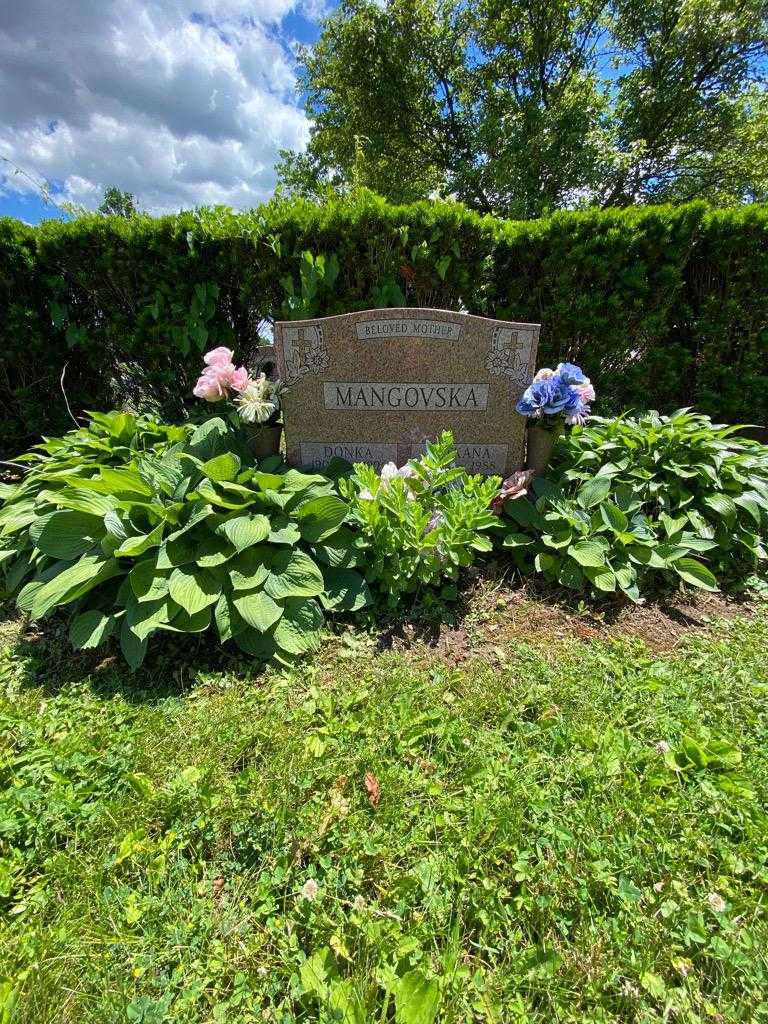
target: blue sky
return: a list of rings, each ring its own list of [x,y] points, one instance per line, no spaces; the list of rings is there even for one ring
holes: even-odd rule
[[[0,159],[0,213],[32,222],[63,215],[44,201],[33,182],[50,183],[55,197],[92,209],[98,205],[106,185],[116,185],[134,193],[143,207],[157,213],[205,203],[224,203],[240,209],[267,199],[274,187],[274,164],[280,148],[303,148],[309,127],[295,92],[294,45],[316,40],[320,18],[334,6],[334,0],[74,0],[63,19],[60,0],[24,0],[23,4],[0,4]],[[13,172],[21,167],[30,178]]]

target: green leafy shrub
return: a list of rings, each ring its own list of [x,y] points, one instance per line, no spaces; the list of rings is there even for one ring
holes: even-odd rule
[[[199,633],[215,625],[221,643],[232,639],[246,653],[264,660],[302,654],[316,646],[326,611],[355,611],[369,601],[367,585],[353,567],[358,561],[357,541],[343,525],[350,509],[329,478],[293,471],[277,472],[279,457],[254,469],[231,450],[231,437],[224,421],[212,418],[192,433],[188,428],[159,428],[160,443],[146,447],[154,436],[147,426],[129,436],[132,417],[114,414],[95,418],[90,428],[51,442],[27,459],[31,472],[18,484],[5,487],[0,515],[0,551],[8,592],[17,592],[17,605],[34,619],[43,619],[62,607],[70,611],[70,638],[75,649],[94,648],[118,634],[123,654],[134,669],[143,661],[150,637],[159,631]]]
[[[360,528],[366,552],[366,577],[389,607],[394,608],[408,595],[422,595],[428,603],[433,598],[432,591],[439,586],[441,599],[455,598],[456,594],[454,583],[461,569],[471,565],[479,553],[492,551],[493,544],[487,532],[498,525],[498,518],[488,507],[499,492],[500,478],[471,476],[455,464],[456,454],[452,435],[445,431],[438,442],[427,444],[425,454],[399,470],[391,463],[380,474],[366,464],[355,464],[353,478],[343,482],[344,492],[352,502],[352,519]]]
[[[200,352],[219,344],[235,348],[244,363],[253,369],[270,319],[320,316],[382,306],[432,306],[542,324],[539,365],[564,359],[589,365],[606,411],[653,406],[668,412],[687,403],[726,420],[768,423],[768,372],[764,361],[768,335],[768,248],[765,244],[768,210],[759,205],[716,211],[701,203],[672,207],[558,213],[550,218],[522,223],[478,216],[456,203],[440,202],[395,206],[359,189],[351,196],[316,206],[303,200],[277,199],[257,210],[236,214],[218,207],[164,217],[82,217],[70,223],[47,222],[35,228],[0,218],[0,424],[5,452],[19,451],[39,433],[58,433],[67,413],[58,388],[63,369],[72,408],[108,408],[129,399],[133,406],[175,421],[189,412]]]
[[[636,601],[649,576],[673,578],[704,589],[716,589],[719,582],[739,582],[750,576],[766,558],[765,540],[768,535],[768,448],[750,440],[734,437],[741,428],[716,426],[707,417],[683,409],[667,417],[652,412],[638,418],[594,419],[586,427],[574,429],[561,447],[561,460],[549,481],[538,481],[536,503],[518,499],[505,503],[505,517],[513,522],[502,543],[515,551],[516,562],[523,569],[533,568],[563,585],[577,589],[586,585],[602,591],[621,590]]]

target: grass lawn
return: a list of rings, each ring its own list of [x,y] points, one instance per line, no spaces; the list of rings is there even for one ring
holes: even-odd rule
[[[342,632],[293,674],[256,673],[243,662],[224,663],[186,638],[131,676],[114,657],[73,656],[62,632],[23,635],[12,618],[0,627],[0,854],[0,1021],[6,1024],[347,1021],[460,1022],[768,1021],[768,607],[740,609],[727,620],[702,623],[702,612],[640,612],[610,626],[502,588],[478,594],[465,619],[431,643],[410,634],[384,646],[373,633]]]

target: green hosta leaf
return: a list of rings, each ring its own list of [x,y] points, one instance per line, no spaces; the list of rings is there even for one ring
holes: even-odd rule
[[[318,486],[328,486],[328,480],[324,475],[307,473],[296,469],[290,469],[280,477],[282,488],[295,494],[309,490]]]
[[[223,481],[215,483],[204,479],[197,487],[197,494],[205,500],[214,505],[233,510],[242,510],[260,499],[260,493],[236,483]]]
[[[63,508],[68,508],[81,512],[92,514],[102,518],[108,512],[116,507],[117,502],[114,497],[91,492],[82,488],[89,482],[79,481],[84,486],[79,488],[69,487],[61,491],[51,492],[44,492],[46,499]]]
[[[687,546],[679,544],[673,544],[663,543],[657,545],[655,550],[658,556],[662,558],[668,564],[688,554],[689,550]]]
[[[315,545],[311,550],[317,560],[335,568],[352,568],[363,565],[365,561],[364,549],[365,545],[363,538],[346,527],[340,527],[329,540],[324,543]]]
[[[122,624],[120,639],[120,644],[122,652],[131,670],[134,671],[141,665],[146,655],[147,649],[147,639],[139,639],[131,629],[125,618]]]
[[[325,588],[322,573],[314,561],[303,551],[295,549],[279,550],[273,557],[269,574],[264,585],[265,591],[272,597],[276,599],[305,596],[309,597],[321,594]]]
[[[584,575],[580,566],[570,558],[567,558],[562,564],[559,571],[558,579],[561,584],[569,588],[578,590],[582,587],[584,580]]]
[[[261,632],[266,632],[279,620],[283,613],[283,607],[272,599],[268,594],[261,590],[253,592],[237,592],[233,598],[233,603],[238,613],[247,624]]]
[[[562,560],[558,555],[550,552],[539,552],[535,557],[534,563],[536,569],[549,577],[556,577],[559,572]]]
[[[168,538],[161,544],[157,560],[157,569],[168,569],[195,562],[198,546],[189,536],[185,535],[174,539]]]
[[[228,568],[231,585],[234,591],[255,589],[263,584],[269,576],[269,570],[274,552],[266,545],[261,545],[245,551],[230,562]]]
[[[161,630],[183,633],[190,633],[203,632],[210,627],[212,608],[211,604],[190,616],[185,610],[178,608],[174,601],[169,601],[169,611],[170,621],[157,624]]]
[[[55,607],[67,604],[88,592],[105,580],[121,574],[122,570],[116,560],[99,555],[84,555],[78,562],[65,568],[36,591],[30,611],[33,619],[38,619]]]
[[[142,498],[151,497],[153,492],[137,471],[125,468],[104,466],[100,470],[99,478],[85,481],[80,485],[91,488],[104,494],[113,496],[119,500],[134,498]]]
[[[371,595],[367,584],[360,574],[351,569],[324,567],[322,573],[325,584],[325,590],[320,597],[321,603],[326,610],[341,611],[356,611],[371,603]]]
[[[330,495],[315,498],[302,505],[296,514],[301,535],[308,543],[316,543],[324,540],[332,535],[342,524],[348,513],[348,504],[340,498]]]
[[[167,536],[166,541],[171,544],[186,534],[215,513],[211,506],[197,504],[197,506],[191,505],[194,510],[185,523]]]
[[[718,544],[713,540],[704,539],[689,531],[684,531],[679,538],[682,547],[683,545],[691,550],[703,552],[718,548]]]
[[[618,533],[622,533],[626,531],[629,524],[627,517],[616,505],[609,501],[605,501],[600,506],[600,514],[604,523],[613,530]]]
[[[285,601],[284,613],[273,633],[275,643],[283,650],[291,654],[303,654],[316,648],[319,643],[324,620],[320,606],[312,599],[290,598]]]
[[[256,471],[249,482],[261,491],[265,491],[269,490],[278,491],[283,487],[284,479],[282,475],[260,471]]]
[[[237,549],[223,537],[212,535],[203,538],[197,548],[196,564],[202,567],[213,568],[224,564],[237,555]]]
[[[541,515],[533,503],[524,498],[520,498],[513,500],[507,501],[504,506],[504,514],[519,525],[524,527],[529,526],[535,526],[540,529],[542,521]]]
[[[36,547],[51,557],[68,560],[79,558],[104,536],[106,530],[102,517],[77,511],[59,511],[45,517],[42,528],[37,530],[34,524],[30,529],[30,536]]]
[[[530,536],[526,534],[514,531],[510,531],[503,537],[502,546],[512,548],[527,546],[534,543],[534,539]]]
[[[725,495],[720,493],[714,493],[704,497],[703,502],[707,507],[717,513],[727,524],[731,525],[736,522],[737,514],[737,509],[733,501]]]
[[[116,510],[111,510],[104,515],[104,524],[108,534],[116,539],[120,543],[124,541],[128,535],[127,530],[122,518],[126,513],[121,513]]]
[[[660,520],[664,528],[667,537],[671,538],[682,531],[688,522],[688,516],[684,515],[674,518],[670,516],[666,513],[662,512],[660,516]]]
[[[187,445],[187,450],[196,457],[204,461],[212,458],[226,450],[228,443],[228,430],[225,421],[219,417],[208,419],[194,431]]]
[[[24,579],[34,569],[34,564],[29,557],[28,551],[21,554],[13,564],[5,570],[5,583],[8,594],[12,594],[20,585]]]
[[[247,624],[238,613],[229,595],[221,594],[214,610],[214,618],[221,642],[225,642],[248,628]]]
[[[239,632],[234,638],[237,645],[245,653],[265,661],[270,661],[274,656],[277,650],[277,646],[271,633],[265,634],[247,626],[243,631]]]
[[[750,516],[758,528],[761,526],[762,519],[761,506],[755,497],[745,494],[737,496],[733,499],[734,503],[747,512]]]
[[[196,567],[184,566],[174,569],[169,579],[169,592],[172,599],[178,604],[191,616],[217,601],[222,589],[221,581],[208,570]]]
[[[597,589],[609,592],[615,591],[617,582],[615,574],[611,568],[605,565],[601,568],[586,566],[583,571],[587,577]]]
[[[620,588],[625,591],[633,587],[637,580],[637,574],[633,567],[629,565],[624,565],[615,569],[615,574],[617,582]]]
[[[26,584],[19,593],[16,602],[19,609],[24,612],[31,613],[37,595],[44,586],[46,581],[40,580],[34,580]]]
[[[692,585],[705,590],[714,591],[718,590],[716,578],[708,568],[696,559],[688,557],[682,557],[672,562],[671,565],[684,581]]]
[[[661,557],[653,547],[638,545],[634,545],[627,549],[627,553],[632,561],[649,567],[662,569],[667,568],[667,564],[664,558]]]
[[[285,515],[278,514],[273,517],[271,523],[271,530],[268,537],[269,542],[275,544],[295,545],[302,538],[297,525]]]
[[[546,545],[555,549],[566,547],[569,545],[573,537],[573,532],[569,527],[552,533],[542,534],[541,541]]]
[[[150,635],[163,625],[168,623],[173,616],[176,609],[174,604],[165,599],[140,603],[135,600],[127,604],[125,620],[135,635],[139,640],[147,639]]]
[[[606,476],[598,476],[591,480],[580,489],[576,497],[577,502],[581,507],[586,509],[595,507],[606,499],[611,489],[611,479]]]
[[[696,510],[689,510],[687,514],[689,522],[696,532],[704,539],[713,539],[715,535],[715,531],[711,524]]]
[[[587,567],[600,568],[606,565],[605,549],[594,541],[582,540],[573,545],[568,548],[568,554],[577,562],[581,565]]]
[[[210,479],[219,482],[223,481],[228,482],[234,481],[240,469],[241,461],[234,453],[229,452],[225,452],[211,459],[201,465],[201,472]]]
[[[114,616],[105,614],[96,610],[91,610],[74,616],[70,624],[69,633],[70,642],[75,649],[89,649],[97,647],[107,640],[112,633],[116,622]]]
[[[249,516],[245,515],[229,519],[219,525],[216,529],[216,533],[225,538],[240,552],[265,540],[270,532],[270,523],[266,516],[262,515]]]
[[[130,585],[136,598],[139,602],[159,600],[168,594],[168,571],[157,570],[154,557],[150,557],[136,564],[129,574]]]
[[[161,524],[156,527],[148,534],[128,537],[114,552],[115,557],[136,557],[144,553],[150,549],[160,545],[165,524]]]

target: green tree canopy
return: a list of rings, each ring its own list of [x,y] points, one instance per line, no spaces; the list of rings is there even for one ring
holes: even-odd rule
[[[126,218],[133,217],[139,213],[134,195],[115,186],[105,188],[104,198],[98,209],[98,213],[107,216],[120,216]]]
[[[768,108],[763,76],[768,42],[768,0],[472,0],[345,0],[325,22],[317,45],[300,50],[300,85],[313,126],[307,154],[283,153],[278,173],[287,189],[312,195],[361,183],[394,201],[408,201],[433,194],[454,195],[475,209],[516,217],[535,217],[561,207],[689,200],[698,196],[731,203],[768,198]]]

